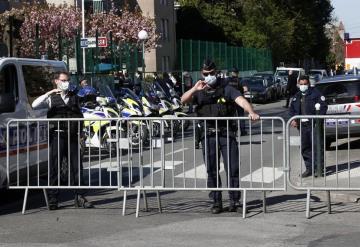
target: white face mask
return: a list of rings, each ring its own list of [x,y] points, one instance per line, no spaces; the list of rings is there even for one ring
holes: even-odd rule
[[[67,81],[62,81],[59,85],[58,83],[58,88],[63,91],[67,91],[69,87],[69,82]]]
[[[217,79],[215,75],[209,75],[205,77],[205,82],[210,86],[214,86],[215,82],[216,84]]]
[[[305,92],[308,90],[309,85],[299,85],[299,87],[300,91],[304,93]]]

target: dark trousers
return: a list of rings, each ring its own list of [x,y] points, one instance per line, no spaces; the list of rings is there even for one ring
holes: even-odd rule
[[[78,140],[76,137],[71,137],[69,141],[67,134],[61,131],[59,135],[58,132],[54,132],[50,137],[50,186],[56,186],[61,185],[65,186],[69,184],[68,178],[70,173],[70,186],[78,186],[83,185],[83,179],[82,175],[83,169],[81,157]],[[49,203],[57,203],[57,199],[59,194],[59,189],[48,189]],[[80,190],[74,190],[75,195],[81,195],[85,193]],[[68,181],[65,183],[61,181],[63,181]]]
[[[314,161],[314,170],[317,170],[317,165],[320,161],[320,166],[323,167],[324,160],[323,157],[324,150],[323,145],[323,138],[322,131],[318,132],[315,124],[313,128],[312,128],[310,123],[305,123],[307,124],[302,123],[301,126],[301,151],[304,161],[306,169],[310,171],[313,171],[313,159]],[[320,151],[320,159],[319,161],[317,157],[318,147]],[[317,135],[320,135],[320,143],[317,143]]]
[[[230,180],[229,188],[239,188],[239,169],[238,148],[238,144],[236,140],[233,136],[229,136],[228,141],[226,136],[218,136],[218,161],[216,158],[216,136],[212,135],[210,136],[208,134],[205,145],[205,138],[202,139],[203,147],[203,155],[207,168],[208,180],[206,185],[210,188],[222,188],[221,180],[219,172],[220,164],[220,154],[222,155],[224,162],[225,170],[227,175],[227,179],[226,184]],[[222,195],[221,191],[212,191],[208,196],[216,203],[222,201]],[[234,202],[238,202],[240,198],[240,191],[229,191],[229,195],[230,201]],[[228,155],[228,148],[229,150],[229,158]]]

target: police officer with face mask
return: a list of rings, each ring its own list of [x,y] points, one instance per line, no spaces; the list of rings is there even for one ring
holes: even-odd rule
[[[238,90],[227,84],[224,80],[216,77],[216,68],[215,63],[208,59],[203,62],[202,73],[204,79],[199,80],[191,89],[184,93],[181,99],[182,103],[187,103],[192,102],[197,105],[196,112],[198,117],[233,117],[236,113],[235,105],[238,105],[249,113],[249,118],[253,120],[259,119],[259,115],[255,113],[252,107]],[[239,171],[238,148],[238,144],[236,140],[236,122],[234,126],[231,121],[221,120],[217,122],[217,127],[215,121],[208,120],[207,123],[201,122],[201,141],[203,148],[203,157],[206,164],[208,177],[208,188],[221,188],[221,180],[219,174],[219,162],[216,158],[217,148],[222,155],[224,162],[224,166],[228,177],[228,181],[230,181],[229,188],[239,188]],[[212,191],[209,196],[213,201],[211,212],[218,215],[222,210],[222,196],[221,191]],[[229,211],[233,212],[238,210],[239,206],[240,195],[240,191],[229,191],[230,204]],[[229,129],[226,128],[229,124]]]
[[[313,158],[314,156],[314,167],[316,168],[319,162],[323,168],[323,143],[315,143],[317,135],[320,135],[320,140],[323,140],[323,135],[322,126],[316,126],[316,120],[312,121],[311,119],[302,119],[299,121],[294,119],[291,123],[291,126],[298,129],[301,129],[301,150],[305,165],[306,169],[300,177],[306,178],[304,177],[312,176],[313,172]],[[315,88],[310,86],[310,81],[308,75],[304,75],[300,77],[298,84],[299,92],[295,94],[290,105],[289,113],[290,117],[301,115],[316,115],[316,110],[315,105],[320,103],[320,115],[325,115],[327,110],[327,105],[325,101],[325,97]],[[320,161],[316,160],[317,154],[317,149],[315,145],[320,145],[321,157]]]
[[[53,122],[49,122],[49,139],[50,145],[49,149],[50,159],[49,161],[50,165],[50,186],[57,186],[62,183],[57,179],[62,176],[60,174],[70,172],[70,184],[73,186],[83,185],[82,170],[82,164],[81,157],[79,157],[79,143],[82,127],[77,121],[69,121],[65,121]],[[65,72],[59,72],[54,74],[54,83],[56,88],[37,98],[32,104],[32,108],[38,108],[44,106],[49,109],[47,115],[48,118],[82,118],[83,116],[81,112],[77,95],[69,89],[69,75]],[[90,208],[94,206],[83,196],[84,192],[75,189],[75,207]],[[48,189],[49,203],[49,209],[54,210],[58,209],[58,201],[59,189]],[[63,169],[70,169],[64,173]],[[63,162],[67,164],[66,166],[62,166]]]

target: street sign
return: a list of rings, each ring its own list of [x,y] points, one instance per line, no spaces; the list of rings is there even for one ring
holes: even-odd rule
[[[96,46],[96,37],[90,37],[86,38],[81,38],[80,44],[81,46],[81,48],[95,48]],[[98,37],[98,47],[107,47],[107,38],[105,37]]]

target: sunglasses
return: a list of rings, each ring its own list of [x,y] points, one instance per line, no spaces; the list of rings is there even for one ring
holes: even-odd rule
[[[215,71],[211,71],[213,72],[204,72],[202,73],[205,77],[209,75],[215,75]]]

